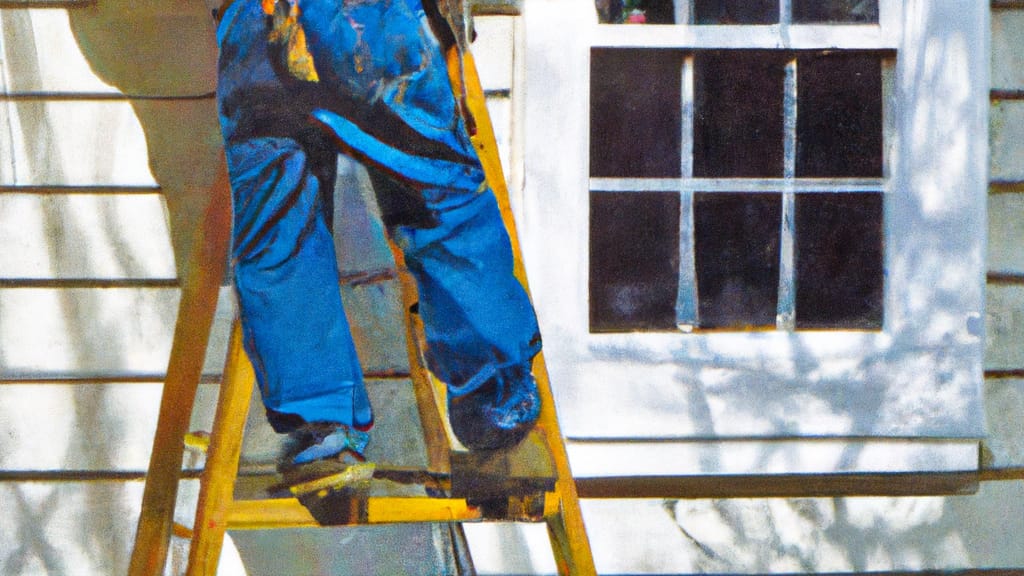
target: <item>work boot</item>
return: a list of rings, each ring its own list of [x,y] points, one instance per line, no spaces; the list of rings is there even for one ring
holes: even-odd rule
[[[373,463],[367,463],[363,454],[370,438],[367,433],[337,423],[317,422],[304,425],[290,433],[285,453],[280,462],[279,469],[282,475],[282,482],[272,487],[269,492],[272,497],[292,496],[297,498],[320,525],[336,525],[351,524],[358,521],[359,507],[353,507],[353,496],[361,491],[367,490],[375,469]]]
[[[366,461],[363,455],[369,440],[369,433],[337,423],[329,422],[316,422],[303,425],[290,433],[281,468],[287,468],[309,464],[321,460],[340,460],[344,458],[351,458],[358,462]]]
[[[448,415],[454,434],[465,447],[473,451],[507,448],[518,444],[531,431],[539,416],[541,404],[536,382],[527,365],[496,369],[490,366],[462,386],[448,386]]]

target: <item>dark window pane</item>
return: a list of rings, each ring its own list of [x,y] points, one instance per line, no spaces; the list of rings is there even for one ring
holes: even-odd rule
[[[593,49],[591,57],[590,153],[592,177],[678,177],[680,173],[680,126],[681,106],[680,93],[681,53],[677,51],[649,49]],[[559,143],[551,143],[556,151]]]
[[[716,194],[696,194],[694,200],[695,252],[700,322],[701,328],[742,328],[775,326],[779,274],[781,211],[781,196],[777,194]]]
[[[796,324],[798,329],[833,328],[858,329],[881,329],[883,307],[883,200],[881,194],[810,193],[796,196]]]
[[[636,0],[626,2],[627,6],[631,8],[633,4],[643,15],[644,23],[651,24],[675,24],[674,4],[673,0]],[[632,10],[626,10],[627,19]]]
[[[796,172],[798,177],[880,177],[882,173],[882,112],[881,57],[877,54],[853,53],[816,53],[799,56],[797,67],[798,100],[797,129],[797,153]]]
[[[695,16],[694,21],[698,24],[768,24],[779,23],[779,5],[778,0],[695,0],[694,5]]]
[[[777,53],[761,51],[717,51],[697,53],[695,59],[694,177],[781,177],[783,168],[783,105],[785,66],[785,58]]]
[[[679,195],[675,193],[622,193],[596,192],[591,194],[590,231],[590,331],[671,330],[675,328],[675,304],[678,285],[678,262]]]
[[[601,23],[635,23],[658,24],[675,24],[675,13],[673,0],[596,0],[596,6]]]
[[[877,23],[879,11],[878,0],[793,0],[793,21],[797,23]]]

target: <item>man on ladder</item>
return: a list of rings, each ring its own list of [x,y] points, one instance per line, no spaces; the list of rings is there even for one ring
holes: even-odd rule
[[[220,11],[217,37],[220,50],[218,102],[234,202],[233,263],[246,351],[252,361],[270,423],[277,432],[290,435],[291,447],[281,465],[286,468],[322,460],[361,461],[374,418],[342,304],[329,219],[338,152],[352,155],[368,168],[387,228],[417,283],[430,371],[448,385],[449,421],[456,436],[470,451],[512,447],[525,437],[539,416],[540,400],[530,366],[541,345],[535,314],[523,287],[513,275],[513,255],[500,212],[470,139],[472,119],[451,84],[440,39],[455,41],[441,18],[428,18],[420,0],[231,0]]]

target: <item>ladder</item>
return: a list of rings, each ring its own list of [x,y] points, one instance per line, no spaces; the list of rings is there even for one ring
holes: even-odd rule
[[[192,529],[172,523],[185,442],[205,443],[187,431],[215,308],[230,226],[229,183],[221,178],[192,251],[193,257],[183,280],[180,307],[129,573],[134,576],[162,573],[172,532],[191,539],[187,575],[215,575],[226,530],[313,527],[320,525],[296,497],[244,500],[235,498],[244,427],[254,384],[254,374],[243,350],[238,319],[234,322],[221,388],[200,483],[198,507]],[[355,525],[420,522],[532,521],[546,524],[559,575],[587,575],[596,573],[556,413],[542,353],[533,362],[542,402],[541,416],[535,429],[518,447],[487,453],[468,452],[453,438],[445,416],[445,387],[424,368],[422,330],[415,309],[415,283],[402,266],[401,254],[394,250],[405,313],[410,373],[427,453],[427,468],[419,470],[378,467],[368,474],[422,487],[422,492],[414,495],[357,489],[341,491],[344,502],[331,502],[338,510],[330,525]],[[478,127],[473,139],[513,243],[516,277],[527,286],[505,180],[480,81],[471,54],[453,47],[446,53],[454,89],[464,93]],[[313,492],[325,487],[311,486]]]

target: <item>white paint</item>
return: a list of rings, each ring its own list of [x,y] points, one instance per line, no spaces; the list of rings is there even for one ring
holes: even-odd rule
[[[783,35],[779,27],[657,26],[598,25],[590,0],[527,0],[523,13],[526,31],[525,166],[521,232],[528,270],[546,344],[547,360],[564,429],[570,436],[611,439],[646,438],[798,438],[808,436],[877,438],[922,436],[977,441],[984,433],[980,396],[982,337],[968,326],[983,310],[986,167],[988,18],[985,4],[882,1],[880,26],[789,26]],[[588,334],[587,277],[589,190],[589,50],[590,46],[867,48],[896,50],[887,128],[886,237],[886,287],[884,329],[879,332]],[[935,461],[904,459],[907,468],[927,470]]]
[[[925,470],[936,472],[960,472],[976,469],[978,460],[978,445],[976,441],[916,442],[909,440],[866,441],[788,440],[767,441],[749,440],[660,441],[647,443],[629,442],[574,441],[570,439],[567,445],[574,476],[578,478],[645,476],[688,476],[704,474],[739,475],[785,474],[878,473],[901,473]]]
[[[3,194],[0,198],[0,247],[0,269],[6,278],[175,278],[175,267],[162,198],[159,194],[123,196],[67,195]]]

